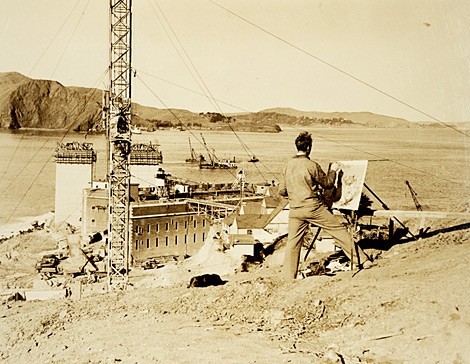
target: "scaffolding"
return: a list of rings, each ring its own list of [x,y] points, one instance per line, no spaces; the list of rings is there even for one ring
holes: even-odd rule
[[[139,143],[131,145],[130,162],[131,165],[158,165],[163,162],[163,158],[162,153],[159,149],[159,144],[155,144],[151,143]]]
[[[86,143],[72,142],[70,143],[57,143],[57,145],[54,154],[54,162],[61,164],[91,164],[96,162],[96,153],[93,148],[93,143]]]
[[[232,205],[216,202],[204,200],[187,199],[186,201],[191,210],[199,214],[205,214],[209,219],[213,223],[220,222],[231,214],[237,209],[237,205]]]

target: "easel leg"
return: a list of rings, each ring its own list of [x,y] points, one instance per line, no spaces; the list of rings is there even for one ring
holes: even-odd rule
[[[351,250],[351,260],[350,258],[351,263],[350,270],[353,271],[354,263],[354,253],[358,254],[357,253],[356,243],[354,239],[354,232],[356,228],[357,224],[357,216],[355,212],[353,211],[351,211],[352,216],[351,217],[352,221],[352,225],[350,233],[352,243]]]
[[[320,233],[321,229],[322,228],[318,227],[315,235],[304,257],[304,261],[306,261],[307,258],[315,243]]]

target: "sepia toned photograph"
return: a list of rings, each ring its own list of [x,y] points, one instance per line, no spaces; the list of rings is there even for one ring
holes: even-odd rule
[[[470,249],[470,2],[463,0],[294,0],[290,1],[206,0],[0,0],[0,351],[1,363],[398,363],[470,363]]]

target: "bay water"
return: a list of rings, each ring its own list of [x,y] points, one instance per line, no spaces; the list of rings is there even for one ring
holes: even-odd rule
[[[450,210],[468,200],[470,176],[469,172],[470,146],[465,136],[445,128],[383,129],[353,128],[309,128],[315,139],[311,158],[318,161],[325,170],[330,161],[368,159],[369,163],[366,182],[392,209],[415,209],[406,182],[407,179],[417,193],[421,203],[431,210]],[[190,156],[189,139],[197,154],[204,154],[208,160],[208,151],[214,151],[219,159],[235,159],[240,169],[244,169],[248,183],[259,183],[277,181],[281,177],[283,167],[289,158],[296,153],[294,139],[301,129],[284,126],[281,134],[266,133],[196,130],[163,130],[133,135],[133,142],[150,142],[160,144],[164,160],[162,166],[167,173],[196,182],[232,183],[236,181],[237,170],[200,170],[197,166],[184,162]],[[0,225],[9,224],[30,216],[34,217],[54,210],[55,176],[55,165],[53,154],[58,142],[91,142],[99,155],[95,170],[95,178],[106,179],[106,141],[103,135],[87,135],[74,133],[21,130],[16,132],[0,132]],[[248,162],[255,155],[260,161],[256,163]],[[202,144],[202,135],[208,149]]]

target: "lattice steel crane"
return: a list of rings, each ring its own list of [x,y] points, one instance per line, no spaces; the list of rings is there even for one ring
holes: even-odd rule
[[[107,280],[109,289],[123,289],[127,287],[128,278],[130,249],[129,238],[129,225],[130,175],[129,168],[131,145],[131,133],[130,129],[131,113],[131,79],[132,75],[131,60],[131,27],[132,23],[131,0],[110,0],[110,18],[109,87],[109,107],[106,127],[108,143],[108,182],[109,200]]]

